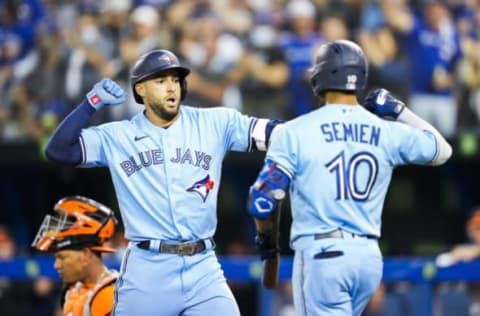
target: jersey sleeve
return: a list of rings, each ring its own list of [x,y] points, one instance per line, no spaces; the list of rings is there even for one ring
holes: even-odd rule
[[[230,109],[225,109],[227,114],[227,123],[225,134],[226,150],[239,151],[251,151],[253,144],[252,136],[254,127],[258,120],[243,114],[236,110]]]
[[[391,137],[389,142],[385,144],[387,152],[389,152],[389,156],[393,165],[401,165],[409,163],[418,164],[429,164],[436,157],[437,151],[437,147],[436,140],[433,134],[427,131],[421,130],[402,123],[392,123],[390,133]]]
[[[82,130],[80,137],[80,141],[82,152],[82,158],[81,167],[98,167],[107,165],[107,161],[104,150],[103,138],[103,134],[106,132],[100,127],[90,127]]]
[[[114,301],[114,291],[115,287],[113,283],[110,285],[105,287],[100,290],[99,291],[92,300],[90,307],[91,313],[92,316],[104,316],[108,315],[112,312]]]
[[[288,125],[277,126],[272,136],[271,143],[266,155],[266,160],[271,160],[281,166],[282,168],[291,179],[295,176],[297,168],[298,163],[299,143],[292,131],[288,129]]]

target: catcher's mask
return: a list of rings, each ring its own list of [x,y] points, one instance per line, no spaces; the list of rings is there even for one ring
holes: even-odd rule
[[[117,221],[111,209],[104,205],[91,199],[81,196],[64,197],[55,204],[54,209],[58,214],[58,216],[47,214],[44,219],[40,227],[32,244],[37,250],[45,252],[55,252],[60,250],[71,249],[76,250],[88,248],[94,251],[103,252],[115,252],[115,249],[103,245],[105,241],[112,237],[114,233]]]

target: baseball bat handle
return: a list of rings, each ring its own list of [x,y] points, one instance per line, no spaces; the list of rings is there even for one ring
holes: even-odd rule
[[[279,271],[280,256],[278,253],[275,258],[265,260],[264,263],[262,278],[262,284],[264,288],[268,288],[269,289],[277,287]]]

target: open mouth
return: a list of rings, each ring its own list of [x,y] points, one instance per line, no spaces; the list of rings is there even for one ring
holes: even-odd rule
[[[176,106],[176,98],[174,97],[170,97],[169,99],[168,97],[166,101],[167,105],[172,106]]]

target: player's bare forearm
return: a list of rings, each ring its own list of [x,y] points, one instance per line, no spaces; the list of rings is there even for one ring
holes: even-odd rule
[[[262,219],[254,218],[255,223],[257,232],[255,239],[255,245],[257,249],[260,253],[262,260],[269,260],[277,258],[279,254],[279,233],[280,205],[277,205],[276,209],[267,219]]]
[[[271,218],[263,219],[254,218],[254,220],[257,232],[263,233],[267,233],[272,231],[273,225]]]
[[[278,282],[278,277],[280,257],[279,240],[279,232],[281,205],[290,181],[289,177],[282,168],[272,161],[267,160],[255,183],[250,189],[248,206],[249,212],[253,217],[256,226],[257,234],[255,240],[255,245],[264,261],[264,267],[262,277],[262,283],[265,288],[272,288],[276,286]]]
[[[264,262],[263,270],[261,279],[263,287],[270,289],[276,287],[278,280],[280,259],[279,246],[279,227],[280,205],[278,205],[276,210],[268,219],[255,219],[255,223],[257,231],[256,243],[258,248],[262,253],[261,257]]]

